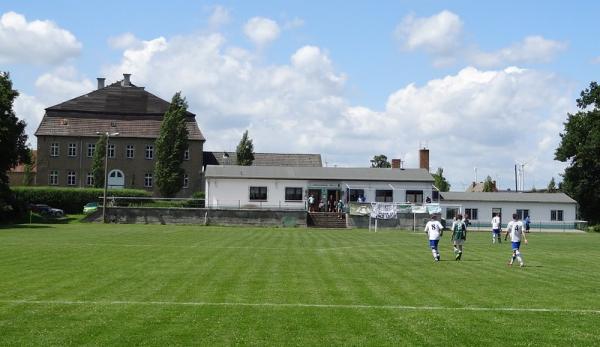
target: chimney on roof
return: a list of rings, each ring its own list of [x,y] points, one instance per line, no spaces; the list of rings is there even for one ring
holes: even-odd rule
[[[419,155],[420,161],[419,159],[420,166],[418,166],[422,169],[426,169],[429,173],[430,168],[429,167],[429,151],[427,148],[423,147],[423,148],[419,150]]]
[[[123,76],[124,76],[123,85],[124,86],[129,86],[131,85],[130,78],[131,74],[124,73]]]
[[[391,163],[392,169],[400,169],[401,167],[401,159],[392,159]]]
[[[105,78],[97,78],[97,89],[101,89],[105,87]]]

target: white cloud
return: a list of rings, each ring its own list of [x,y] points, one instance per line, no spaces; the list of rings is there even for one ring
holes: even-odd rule
[[[121,62],[105,69],[109,78],[120,79],[123,72],[133,72],[133,82],[168,100],[179,89],[187,98],[192,112],[196,113],[199,125],[207,138],[206,150],[232,150],[238,142],[243,131],[248,128],[258,152],[298,152],[321,153],[330,165],[353,166],[368,166],[373,155],[383,153],[390,158],[401,157],[409,167],[417,166],[417,148],[420,141],[427,141],[431,150],[432,170],[441,165],[457,190],[472,175],[474,165],[479,168],[480,176],[490,175],[506,188],[512,177],[511,169],[516,159],[528,159],[532,164],[525,169],[540,171],[538,179],[548,181],[552,175],[556,176],[562,166],[552,161],[553,151],[559,139],[558,134],[572,101],[571,85],[550,74],[514,67],[499,70],[485,71],[470,67],[454,75],[432,80],[421,86],[410,84],[391,94],[383,110],[375,110],[359,105],[351,105],[346,98],[346,76],[336,69],[328,54],[316,46],[303,46],[291,55],[288,64],[263,66],[253,53],[234,46],[229,46],[220,34],[162,38],[146,41],[144,46],[125,50]]]
[[[114,49],[125,49],[137,46],[141,44],[141,41],[137,38],[136,38],[134,34],[128,32],[117,36],[108,38],[108,42],[109,46]]]
[[[244,27],[244,32],[247,37],[254,43],[258,46],[264,46],[268,44],[278,38],[280,34],[280,29],[278,24],[273,20],[267,18],[259,17],[253,17],[248,21]]]
[[[90,80],[81,75],[75,68],[70,66],[57,68],[50,72],[42,74],[35,82],[36,92],[42,102],[48,107],[52,106],[56,104],[70,99],[87,93],[95,89],[95,84]]]
[[[303,19],[296,17],[292,19],[287,21],[283,24],[283,29],[288,30],[295,29],[304,26],[304,24],[305,24]]]
[[[27,126],[25,131],[28,136],[28,143],[32,145],[34,149],[37,142],[34,133],[39,125],[44,114],[44,110],[47,106],[42,103],[35,97],[21,92],[19,96],[15,100],[13,109],[18,118],[26,122]]]
[[[475,64],[484,67],[491,67],[502,66],[503,64],[526,63],[544,63],[549,62],[559,53],[565,49],[567,45],[563,42],[546,39],[540,36],[527,36],[520,42],[514,44],[509,47],[501,49],[499,51],[491,53],[481,52],[475,52],[468,58]]]
[[[396,36],[407,50],[423,49],[432,53],[444,55],[453,53],[454,49],[460,46],[463,24],[459,16],[449,11],[445,10],[430,17],[417,18],[413,15],[405,16],[394,32]]]
[[[78,55],[81,49],[81,44],[72,33],[59,27],[54,22],[36,20],[28,22],[26,18],[22,15],[14,12],[6,12],[0,18],[0,63],[6,64],[23,63],[40,65],[47,64],[51,65],[62,63],[68,59]]]
[[[231,19],[230,13],[228,9],[220,5],[217,5],[213,7],[208,20],[210,28],[214,31],[220,27],[229,23]]]
[[[557,54],[565,50],[568,45],[564,42],[548,39],[538,35],[527,36],[520,41],[493,52],[487,52],[480,49],[476,44],[464,41],[463,23],[459,16],[449,11],[445,10],[430,17],[416,17],[412,15],[406,16],[397,27],[394,34],[396,38],[404,49],[409,51],[422,50],[428,53],[432,58],[433,65],[438,67],[451,65],[461,61],[474,66],[487,68],[498,67],[504,67],[516,64],[535,63],[546,63],[552,61]]]

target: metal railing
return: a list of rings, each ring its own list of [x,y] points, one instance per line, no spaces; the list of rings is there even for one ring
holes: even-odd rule
[[[588,223],[587,221],[573,220],[575,221],[530,221],[530,232],[555,231],[565,231],[580,230],[584,231],[587,229]],[[491,231],[491,223],[486,221],[474,220],[470,220],[470,224],[468,228],[472,230],[483,231]],[[502,230],[505,231],[508,223],[502,223]],[[452,220],[447,220],[448,226],[446,227],[450,227],[452,223]]]

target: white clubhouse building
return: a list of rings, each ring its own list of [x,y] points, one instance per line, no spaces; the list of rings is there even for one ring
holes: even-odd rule
[[[433,195],[433,177],[426,169],[374,168],[297,167],[208,165],[205,171],[206,183],[205,193],[207,207],[212,208],[228,207],[249,208],[267,207],[272,208],[305,209],[307,199],[311,194],[318,202],[322,200],[326,204],[328,200],[357,201],[360,196],[367,202],[406,202],[421,204]]]

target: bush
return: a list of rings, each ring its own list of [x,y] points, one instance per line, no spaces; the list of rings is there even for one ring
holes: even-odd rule
[[[600,224],[598,224],[588,227],[588,232],[600,232]]]
[[[100,201],[103,194],[103,189],[99,188],[76,188],[54,187],[32,187],[23,186],[11,188],[15,195],[16,200],[24,207],[32,203],[41,203],[46,204],[52,207],[63,209],[67,213],[82,213],[83,207],[88,202]],[[107,198],[114,197],[148,197],[152,195],[148,192],[143,190],[129,189],[115,189],[113,190],[108,190]]]

